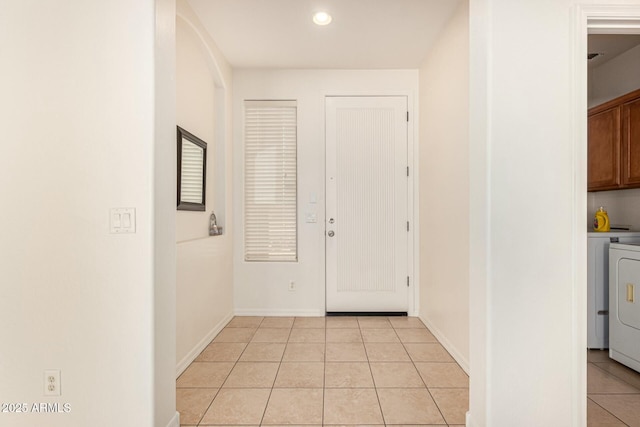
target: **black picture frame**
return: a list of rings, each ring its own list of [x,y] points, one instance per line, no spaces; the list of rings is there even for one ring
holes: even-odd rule
[[[201,139],[177,125],[177,210],[192,211],[205,211],[206,207],[206,174],[207,152],[207,143]],[[184,150],[190,148],[190,143],[202,149],[203,156],[202,159],[202,166],[201,170],[202,178],[201,194],[197,197],[183,195],[182,187],[183,179],[183,156]],[[191,171],[193,173],[193,166]]]

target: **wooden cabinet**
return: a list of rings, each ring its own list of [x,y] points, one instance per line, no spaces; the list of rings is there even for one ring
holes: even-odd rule
[[[639,98],[622,105],[622,176],[622,186],[626,188],[635,187],[640,187],[640,98]]]
[[[588,124],[588,187],[589,191],[613,189],[620,185],[620,161],[621,139],[620,106],[611,108],[589,115]]]
[[[593,108],[589,110],[588,119],[588,191],[597,191],[628,188],[640,188],[640,89]]]

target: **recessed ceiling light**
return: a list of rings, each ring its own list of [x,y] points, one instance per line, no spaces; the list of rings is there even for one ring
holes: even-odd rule
[[[327,25],[332,22],[332,16],[325,12],[318,12],[314,14],[313,18],[313,22],[318,25],[322,26]]]

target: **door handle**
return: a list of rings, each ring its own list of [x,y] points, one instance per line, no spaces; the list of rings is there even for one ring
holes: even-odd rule
[[[331,231],[327,231],[329,232],[327,233],[329,237],[333,237],[335,234],[336,233],[332,230],[329,230]]]

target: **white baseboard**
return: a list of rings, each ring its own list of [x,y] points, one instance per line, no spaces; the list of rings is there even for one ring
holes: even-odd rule
[[[472,420],[471,415],[469,411],[466,412],[465,423],[466,427],[475,427],[475,425],[473,421]]]
[[[320,310],[309,310],[267,309],[235,309],[235,316],[264,316],[268,317],[272,316],[289,317],[312,317],[325,316],[325,312]]]
[[[180,416],[179,412],[176,412],[174,416],[167,425],[167,427],[180,427]]]
[[[418,316],[421,321],[425,324],[442,345],[451,355],[465,372],[469,376],[469,364],[467,359],[461,355],[461,354],[451,342],[443,335],[441,331],[437,328],[423,316]]]
[[[185,370],[209,344],[222,329],[230,322],[233,317],[233,313],[230,313],[211,329],[193,349],[177,364],[176,371],[176,379]]]

